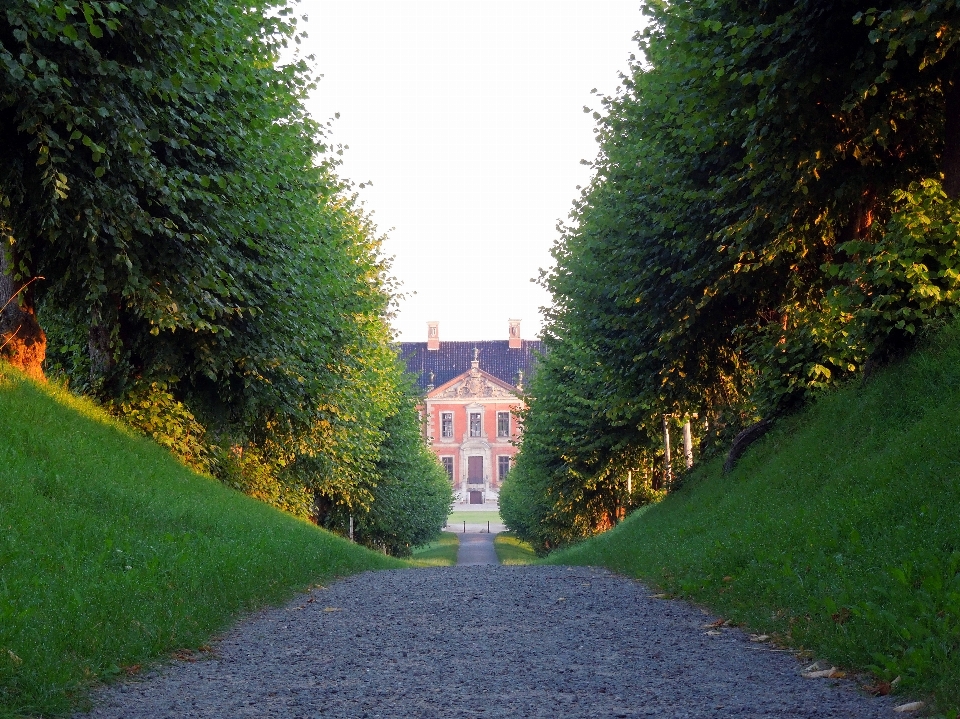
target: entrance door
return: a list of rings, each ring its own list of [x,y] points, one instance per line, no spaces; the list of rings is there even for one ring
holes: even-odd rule
[[[469,504],[483,504],[483,493],[480,491],[473,490],[469,492]]]
[[[483,484],[483,456],[468,456],[468,484]]]

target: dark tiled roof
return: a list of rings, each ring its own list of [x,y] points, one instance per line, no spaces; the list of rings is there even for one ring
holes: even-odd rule
[[[430,371],[434,373],[433,384],[438,387],[470,369],[475,347],[479,352],[479,368],[510,385],[516,385],[519,370],[524,372],[523,384],[528,386],[536,361],[536,352],[540,352],[542,343],[538,340],[522,340],[522,348],[510,349],[508,340],[488,341],[441,341],[439,350],[427,350],[427,342],[404,342],[399,344],[401,357],[405,362],[409,371],[418,378],[416,386],[425,391],[430,381]]]

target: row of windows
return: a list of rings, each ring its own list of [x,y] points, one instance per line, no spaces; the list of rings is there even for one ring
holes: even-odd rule
[[[498,477],[498,481],[502,483],[510,471],[511,457],[506,455],[502,455],[497,457]],[[440,456],[441,462],[451,482],[453,481],[453,476],[454,472],[453,465],[453,456]]]
[[[510,412],[506,411],[497,411],[497,437],[510,437]],[[468,421],[469,437],[482,437],[482,413],[478,412],[469,412]],[[449,439],[454,437],[453,422],[453,412],[441,412],[441,437]]]

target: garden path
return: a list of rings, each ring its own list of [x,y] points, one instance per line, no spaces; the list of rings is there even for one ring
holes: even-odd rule
[[[494,539],[496,535],[491,533],[481,533],[471,534],[463,533],[459,535],[460,541],[457,562],[457,566],[495,565],[499,563],[494,547]]]
[[[408,718],[419,719],[641,717],[685,718],[892,719],[890,698],[868,698],[849,680],[805,679],[794,655],[754,642],[737,629],[708,629],[713,618],[686,603],[653,597],[644,585],[597,568],[487,565],[371,572],[350,577],[301,597],[284,608],[263,611],[241,623],[216,644],[207,659],[179,663],[99,692],[89,719],[335,718],[339,719]]]

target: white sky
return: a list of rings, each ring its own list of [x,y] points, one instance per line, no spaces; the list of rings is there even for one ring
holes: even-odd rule
[[[357,183],[372,181],[359,195],[381,231],[388,235],[384,252],[394,258],[393,273],[403,284],[404,299],[394,326],[401,341],[425,341],[427,320],[439,320],[441,340],[507,339],[508,318],[522,319],[522,337],[535,339],[541,327],[540,307],[549,303],[549,295],[530,280],[551,263],[550,248],[557,238],[556,221],[567,218],[579,186],[589,182],[590,171],[579,160],[595,158],[594,120],[582,107],[600,108],[592,87],[607,95],[614,91],[635,47],[632,37],[641,25],[640,0],[302,0],[297,13],[309,15],[302,53],[316,55],[315,68],[324,76],[310,101],[309,110],[321,122],[339,113],[330,139],[348,147],[340,173]]]

